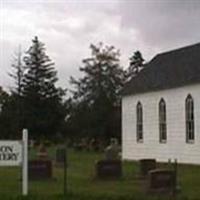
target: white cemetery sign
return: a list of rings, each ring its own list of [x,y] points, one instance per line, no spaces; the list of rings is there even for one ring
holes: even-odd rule
[[[21,141],[15,140],[17,141],[4,140],[6,141],[2,140],[0,142],[0,166],[21,166],[22,168],[22,193],[23,195],[27,195],[28,193],[28,132],[25,128],[23,131],[23,138]]]
[[[0,166],[20,166],[22,163],[22,142],[20,141],[0,141]]]

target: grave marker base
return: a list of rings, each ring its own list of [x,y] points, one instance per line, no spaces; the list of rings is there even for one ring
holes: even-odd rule
[[[29,160],[28,168],[28,172],[30,180],[47,180],[52,179],[52,162],[49,160],[31,160],[30,162]]]
[[[96,177],[102,179],[112,179],[121,178],[122,174],[122,162],[119,160],[101,160],[97,162],[95,167]]]
[[[150,192],[163,193],[173,194],[174,193],[176,189],[175,176],[175,172],[174,170],[164,169],[157,169],[149,171],[149,182],[148,189]]]

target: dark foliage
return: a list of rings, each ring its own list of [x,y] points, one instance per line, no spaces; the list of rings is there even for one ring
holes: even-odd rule
[[[137,51],[130,57],[129,61],[130,59],[130,63],[128,68],[126,72],[126,77],[127,81],[131,80],[134,77],[139,73],[142,68],[143,70],[144,64],[144,60],[142,55],[140,51]]]
[[[56,88],[55,84],[57,81],[57,73],[53,66],[54,64],[51,60],[46,54],[44,44],[39,41],[36,36],[32,41],[32,45],[26,53],[24,59],[26,70],[27,70],[23,78],[23,88],[22,92],[23,100],[23,126],[29,129],[31,136],[39,138],[44,137],[55,137],[55,135],[59,130],[63,119],[65,115],[62,102],[62,96],[64,95],[64,91],[60,88]]]
[[[91,45],[91,57],[83,60],[83,66],[79,69],[83,73],[83,77],[78,80],[71,77],[71,84],[75,87],[74,91],[72,91],[73,97],[70,101],[71,107],[69,110],[69,116],[67,120],[67,126],[74,134],[72,135],[83,136],[95,137],[102,138],[108,138],[112,136],[120,136],[120,101],[119,92],[122,87],[124,83],[124,72],[119,63],[119,51],[112,46],[105,46],[105,48],[101,42],[98,46]]]

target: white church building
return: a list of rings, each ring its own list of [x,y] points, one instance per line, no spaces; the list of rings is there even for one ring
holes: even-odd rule
[[[170,159],[172,160],[177,159],[179,163],[183,163],[200,164],[200,43],[168,52],[159,54],[153,58],[139,74],[126,84],[123,90],[122,95],[122,155],[123,159],[136,160],[147,158],[155,158],[157,161],[166,162]]]

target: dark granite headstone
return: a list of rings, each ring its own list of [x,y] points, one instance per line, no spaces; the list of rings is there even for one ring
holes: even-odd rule
[[[120,178],[122,175],[122,163],[119,156],[120,148],[116,139],[112,138],[111,140],[111,144],[105,149],[105,159],[103,160],[98,161],[95,166],[96,173],[96,177],[105,179],[106,178]]]
[[[40,180],[51,179],[52,177],[52,162],[49,160],[32,160],[28,162],[28,173],[30,180]]]
[[[142,159],[138,162],[140,162],[140,174],[142,177],[146,177],[147,176],[149,171],[152,170],[156,169],[156,160],[154,159]]]
[[[149,171],[149,189],[161,191],[169,191],[173,192],[174,188],[176,187],[175,178],[175,172],[174,170],[164,169],[157,169]]]
[[[122,175],[122,164],[120,160],[101,160],[96,163],[96,174],[98,178],[104,178],[102,179],[111,178],[120,178]]]

